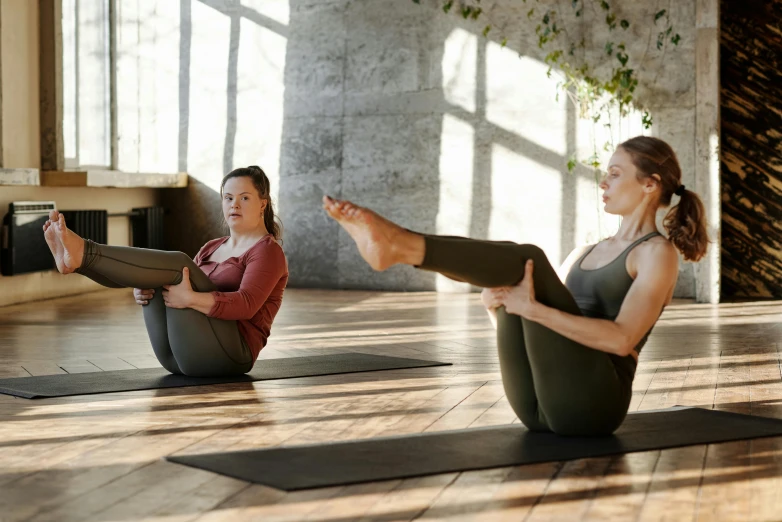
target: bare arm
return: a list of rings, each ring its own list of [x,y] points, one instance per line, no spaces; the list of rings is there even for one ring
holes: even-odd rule
[[[602,351],[622,356],[634,354],[634,348],[655,323],[667,302],[678,274],[678,257],[672,245],[668,243],[648,244],[647,250],[637,263],[637,276],[626,296],[615,321],[577,316],[535,302],[526,317],[547,327],[568,338],[586,346]]]

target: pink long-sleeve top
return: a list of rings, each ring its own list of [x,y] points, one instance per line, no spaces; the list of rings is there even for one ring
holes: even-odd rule
[[[229,258],[219,263],[208,260],[212,253],[230,238],[225,237],[212,240],[205,244],[195,257],[194,261],[217,287],[217,291],[211,292],[215,299],[215,304],[207,315],[216,318],[237,321],[240,333],[253,354],[253,362],[257,359],[260,351],[265,346],[270,333],[272,323],[281,306],[284,290],[288,280],[287,262],[282,249],[271,234],[262,238],[242,255]]]

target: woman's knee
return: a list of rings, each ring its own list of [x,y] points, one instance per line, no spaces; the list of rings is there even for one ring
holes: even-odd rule
[[[540,262],[542,260],[547,260],[547,257],[545,253],[542,248],[534,244],[521,244],[517,247],[522,258],[531,259],[536,263]]]
[[[193,260],[185,253],[180,251],[172,252],[172,254],[176,261],[176,264],[180,266],[181,268],[193,266],[194,264]]]

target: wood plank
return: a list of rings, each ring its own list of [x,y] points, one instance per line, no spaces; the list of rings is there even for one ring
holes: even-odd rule
[[[101,371],[131,370],[136,368],[124,360],[118,357],[103,357],[99,358],[94,358],[89,360],[88,362],[97,367]]]
[[[21,365],[30,375],[35,376],[59,374],[66,374],[67,372],[60,367],[57,363],[45,361],[26,361],[21,363]]]
[[[151,354],[145,355],[124,355],[119,358],[123,361],[136,368],[160,368],[161,366],[159,362],[155,356]]]
[[[62,362],[58,363],[58,365],[61,369],[70,374],[73,373],[90,373],[102,371],[102,370],[90,362],[85,360],[86,361]]]

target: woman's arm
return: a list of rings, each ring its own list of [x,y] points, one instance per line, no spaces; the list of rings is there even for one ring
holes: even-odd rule
[[[678,275],[678,257],[672,245],[664,243],[649,244],[637,266],[637,275],[621,306],[619,314],[614,321],[573,315],[544,305],[534,299],[534,290],[531,284],[533,272],[529,266],[520,285],[509,290],[505,299],[506,309],[509,313],[515,313],[540,324],[572,340],[594,349],[622,356],[629,355],[647,332],[653,327],[666,303]]]
[[[275,242],[261,244],[254,247],[248,256],[247,264],[238,290],[234,292],[227,292],[215,291],[210,293],[213,306],[205,312],[211,317],[228,320],[244,320],[252,318],[264,304],[287,271],[287,266],[284,254],[281,247]]]

